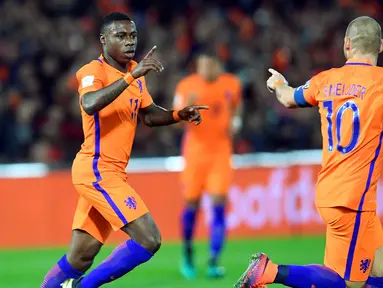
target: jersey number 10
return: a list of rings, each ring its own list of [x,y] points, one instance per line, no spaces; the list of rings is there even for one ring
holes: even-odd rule
[[[350,100],[346,102],[334,113],[333,108],[333,100],[328,100],[323,102],[323,108],[328,110],[326,116],[328,124],[328,130],[327,128],[328,136],[328,151],[332,153],[334,149],[333,132],[333,121],[335,117],[335,131],[337,143],[336,148],[340,153],[346,154],[352,151],[356,147],[358,140],[360,132],[360,126],[359,109],[355,102]],[[352,138],[347,146],[343,146],[340,144],[341,140],[341,135],[342,119],[344,112],[349,109],[353,112],[352,127]]]

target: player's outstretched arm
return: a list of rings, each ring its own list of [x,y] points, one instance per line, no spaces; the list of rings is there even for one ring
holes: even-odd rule
[[[116,81],[110,85],[96,91],[92,91],[87,93],[82,96],[81,100],[81,104],[85,112],[89,115],[93,115],[107,106],[115,100],[135,79],[145,76],[148,72],[153,71],[160,72],[164,69],[161,63],[157,60],[152,58],[152,54],[153,54],[157,47],[155,45],[140,63],[134,68],[132,72],[127,74],[122,78]]]
[[[147,107],[143,108],[139,110],[139,115],[144,124],[150,127],[171,125],[177,123],[181,121],[195,122],[196,125],[198,125],[203,121],[199,110],[207,110],[210,108],[206,106],[188,106],[180,110],[167,110],[153,103]]]
[[[287,81],[283,75],[273,69],[269,69],[269,72],[272,74],[267,81],[267,88],[268,88],[270,92],[275,92],[277,97],[278,101],[286,107],[289,108],[294,108],[298,107],[297,103],[295,102],[294,95],[295,89],[289,86]]]

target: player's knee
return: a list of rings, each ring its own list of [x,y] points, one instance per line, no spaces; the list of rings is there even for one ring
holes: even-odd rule
[[[100,250],[102,246],[102,243],[90,236],[84,233],[75,231],[73,234],[72,242],[67,255],[67,259],[71,266],[77,270],[84,272],[90,268],[96,255],[97,255]]]
[[[88,270],[92,265],[95,257],[96,255],[93,254],[88,251],[83,251],[78,253],[74,253],[68,252],[67,257],[67,259],[71,266],[77,270],[84,272]]]
[[[155,253],[160,249],[162,241],[161,236],[162,235],[158,232],[159,233],[154,233],[144,238],[141,244],[141,245],[149,251],[154,254]]]
[[[212,201],[214,205],[225,205],[227,201],[227,197],[224,195],[215,195],[215,194],[210,197],[212,197]]]
[[[186,204],[185,202],[187,208],[196,210],[198,209],[200,204],[200,200],[198,199],[194,200],[186,200]]]

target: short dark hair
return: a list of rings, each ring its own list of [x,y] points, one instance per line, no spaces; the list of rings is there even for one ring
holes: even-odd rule
[[[375,54],[379,53],[381,44],[381,38],[382,36],[381,27],[378,22],[374,19],[370,17],[366,16],[362,16],[355,19],[351,22],[347,28],[346,32],[346,36],[350,37],[351,42],[354,48],[360,52],[366,54]]]
[[[105,28],[112,23],[116,21],[132,21],[132,19],[126,13],[120,12],[112,12],[104,17],[100,28],[100,33],[104,33]]]

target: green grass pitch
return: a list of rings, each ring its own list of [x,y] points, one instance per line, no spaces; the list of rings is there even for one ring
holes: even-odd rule
[[[295,237],[293,238],[283,238],[244,240],[229,241],[226,245],[222,259],[222,263],[227,269],[227,276],[219,280],[210,280],[205,277],[208,249],[207,243],[196,243],[196,252],[198,268],[198,279],[191,281],[185,281],[178,272],[178,266],[180,261],[181,249],[179,244],[163,244],[158,254],[147,263],[137,268],[128,275],[114,282],[105,285],[106,287],[123,288],[129,287],[184,288],[213,288],[232,287],[235,282],[247,266],[250,255],[259,251],[267,253],[276,263],[295,264],[323,263],[324,237]],[[39,287],[45,274],[65,252],[66,248],[46,248],[48,249],[22,250],[0,250],[0,286],[10,288],[32,288]],[[96,264],[103,260],[114,248],[106,245],[96,259]],[[282,287],[278,285],[270,285],[274,287]]]

